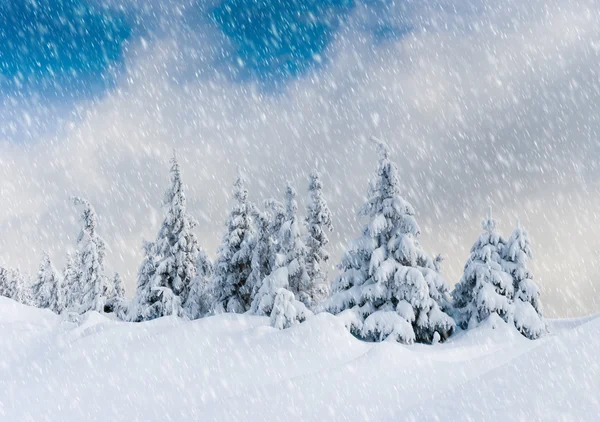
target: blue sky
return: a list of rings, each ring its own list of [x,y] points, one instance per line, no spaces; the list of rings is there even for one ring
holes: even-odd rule
[[[125,14],[121,12],[107,9],[79,0],[25,0],[3,2],[0,6],[0,73],[3,77],[0,86],[4,94],[18,94],[26,96],[37,92],[47,98],[67,99],[87,96],[111,87],[114,81],[110,77],[112,69],[117,69],[123,56],[124,45],[133,34],[133,29]]]
[[[190,38],[212,26],[227,45],[213,65],[230,78],[241,83],[255,82],[266,91],[282,89],[286,82],[322,65],[327,59],[326,51],[346,17],[356,6],[355,0],[222,0],[207,8],[203,2],[189,3],[179,9],[182,13],[168,15],[166,23],[159,15],[165,3],[148,9],[135,4],[114,2],[109,6],[92,0],[20,0],[4,2],[0,5],[0,93],[4,95],[30,96],[39,95],[46,99],[67,104],[85,98],[97,96],[112,88],[123,69],[128,46],[140,39],[169,31],[175,26]],[[367,29],[379,40],[402,36],[410,25],[398,25],[387,20],[385,10],[392,3],[385,0],[368,0],[364,3],[378,16]]]

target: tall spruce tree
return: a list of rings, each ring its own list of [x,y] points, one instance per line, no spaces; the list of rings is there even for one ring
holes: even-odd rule
[[[125,297],[125,289],[123,281],[120,275],[116,271],[114,275],[107,286],[106,295],[107,299],[105,307],[105,311],[113,313],[122,319],[126,319],[127,305]]]
[[[157,258],[154,243],[144,241],[142,248],[143,249],[144,257],[137,274],[136,293],[129,306],[127,319],[134,322],[138,322],[150,320],[164,316],[169,314],[165,312],[163,300],[158,290],[153,289],[154,278],[156,274],[156,266]]]
[[[144,243],[144,251],[145,257],[138,273],[136,294],[132,302],[129,318],[135,321],[149,320],[167,315],[184,316],[183,305],[187,300],[192,282],[196,275],[196,262],[199,252],[198,241],[192,230],[198,223],[187,213],[186,202],[179,164],[175,155],[171,160],[170,178],[171,184],[164,197],[163,205],[166,211],[165,218],[154,243]]]
[[[388,340],[409,343],[416,341],[430,343],[439,337],[443,339],[449,336],[454,327],[454,321],[447,313],[449,309],[448,285],[436,269],[436,261],[426,254],[419,242],[420,229],[414,217],[414,209],[400,194],[400,182],[395,164],[390,160],[388,148],[384,143],[377,141],[380,158],[375,183],[370,185],[368,199],[358,214],[368,218],[369,222],[363,229],[362,236],[353,241],[344,255],[340,267],[343,273],[334,281],[332,295],[323,306],[331,312],[343,316],[349,329],[358,337],[374,341]]]
[[[514,291],[512,279],[503,269],[503,252],[506,242],[496,229],[496,221],[492,218],[491,207],[488,216],[482,223],[484,231],[472,247],[469,259],[465,265],[464,274],[452,293],[456,314],[457,321],[462,328],[472,327],[483,321],[494,312],[507,322],[512,318],[512,302]]]
[[[106,299],[105,293],[108,280],[104,273],[105,243],[101,237],[97,234],[97,216],[95,211],[91,204],[85,199],[74,197],[73,202],[77,205],[83,205],[83,211],[81,218],[83,225],[77,241],[79,248],[79,261],[77,264],[79,276],[78,279],[80,292],[78,312],[83,313],[90,311],[103,312]]]
[[[14,300],[19,302],[23,302],[24,296],[24,283],[17,272],[0,266],[0,296],[6,297]]]
[[[248,199],[248,194],[243,177],[239,175],[234,185],[234,195],[235,203],[226,224],[227,229],[218,252],[218,257],[214,268],[213,281],[215,302],[213,311],[218,313],[225,312],[243,313],[250,309],[253,288],[248,281],[252,268],[252,253],[254,238],[250,215],[251,209]]]
[[[255,206],[251,207],[251,215],[254,222],[255,231],[251,261],[251,270],[247,280],[253,288],[251,296],[252,301],[251,308],[252,312],[256,312],[255,305],[253,300],[262,285],[263,280],[270,274],[272,269],[271,262],[271,249],[274,244],[271,230],[273,223],[273,215],[268,211],[262,211]]]
[[[286,191],[286,215],[285,220],[281,226],[278,239],[279,249],[275,267],[287,267],[289,280],[288,281],[289,287],[296,298],[310,308],[313,303],[313,298],[315,291],[313,281],[308,275],[306,262],[307,250],[306,246],[303,240],[297,215],[297,209],[296,192],[289,182]]]
[[[67,255],[65,267],[63,271],[63,284],[65,292],[65,305],[64,310],[75,311],[78,307],[80,302],[79,298],[80,298],[79,284],[80,272],[76,264],[80,261],[79,251],[77,251],[73,254],[69,253]]]
[[[199,250],[198,257],[196,263],[196,275],[192,282],[187,300],[184,304],[184,309],[185,313],[189,319],[197,319],[202,317],[209,312],[213,301],[210,287],[210,281],[213,270],[212,264],[209,258],[203,250]]]
[[[533,279],[533,274],[528,266],[529,260],[533,258],[530,241],[527,231],[520,226],[518,221],[517,226],[503,249],[504,266],[504,270],[512,276],[514,292],[514,315],[513,317],[515,325],[522,334],[530,339],[537,339],[547,331],[547,326],[543,316],[539,289]]]
[[[117,274],[116,271],[113,277],[113,287],[112,292],[114,297],[121,299],[125,299],[125,287],[123,281],[121,277],[118,272]]]
[[[329,290],[329,285],[327,277],[327,265],[329,258],[329,254],[325,249],[329,242],[327,231],[331,232],[333,228],[331,213],[324,198],[322,190],[323,186],[319,172],[315,170],[310,176],[309,181],[309,190],[310,200],[307,208],[306,223],[307,230],[306,243],[307,248],[306,261],[306,266],[307,272],[313,286],[313,290],[311,296],[312,301],[318,303],[322,301],[328,296]]]
[[[36,280],[32,286],[32,291],[33,301],[36,307],[49,309],[59,314],[64,309],[65,303],[62,286],[62,281],[48,254],[44,254],[37,275]]]
[[[253,215],[257,233],[255,238],[252,261],[252,270],[250,276],[253,287],[251,312],[257,315],[269,316],[273,308],[273,302],[279,288],[289,289],[289,278],[287,267],[281,267],[286,262],[279,253],[282,247],[279,239],[281,229],[286,221],[286,207],[280,202],[274,199],[265,200],[265,211],[261,212],[254,208]]]

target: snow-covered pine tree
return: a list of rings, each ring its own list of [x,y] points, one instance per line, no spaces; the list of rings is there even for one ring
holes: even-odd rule
[[[268,257],[269,269],[268,273],[272,272],[277,266],[278,253],[279,253],[281,247],[279,238],[282,227],[286,220],[286,206],[278,200],[272,198],[265,201],[265,207],[266,207],[270,222],[269,227],[269,240]]]
[[[313,297],[316,293],[314,287],[313,282],[308,275],[306,263],[307,248],[303,240],[297,215],[297,209],[296,192],[289,182],[286,191],[286,217],[280,229],[278,239],[279,249],[275,265],[276,269],[285,265],[288,269],[288,279],[289,288],[294,294],[296,298],[310,308],[313,303]]]
[[[196,275],[192,282],[187,300],[184,304],[184,309],[185,313],[189,319],[197,319],[202,317],[209,312],[213,301],[211,293],[210,284],[213,268],[211,261],[204,251],[200,249],[196,263]]]
[[[171,184],[165,195],[163,203],[166,210],[166,215],[158,234],[155,243],[145,243],[144,247],[145,257],[138,273],[136,294],[132,302],[129,318],[135,321],[149,320],[167,315],[184,316],[182,304],[187,300],[192,282],[196,275],[196,262],[199,252],[198,241],[192,230],[198,223],[187,213],[186,202],[179,164],[175,155],[171,160],[170,178]]]
[[[289,290],[285,288],[280,288],[275,291],[275,297],[272,309],[270,315],[270,322],[273,327],[281,330],[306,320],[312,313],[304,304],[296,300],[293,293]]]
[[[55,291],[55,296],[54,294],[52,305],[51,303],[51,308],[55,313],[60,314],[67,310],[67,292],[64,277],[61,273],[57,273],[57,283]]]
[[[520,226],[518,221],[517,225],[505,246],[502,250],[504,270],[512,276],[514,292],[514,315],[513,317],[515,325],[522,334],[530,339],[537,339],[547,331],[547,326],[543,317],[540,299],[540,291],[533,279],[533,275],[528,265],[529,259],[533,259],[530,241],[527,231]]]
[[[67,254],[66,263],[63,273],[63,283],[65,294],[65,310],[74,311],[79,307],[80,299],[79,278],[80,274],[77,265],[80,259],[79,251],[77,251],[73,254],[69,253]]]
[[[359,212],[360,216],[368,217],[370,221],[363,230],[362,236],[351,242],[342,260],[340,267],[343,272],[334,282],[332,295],[323,306],[334,314],[341,314],[350,330],[359,338],[376,341],[387,340],[409,343],[416,341],[431,343],[436,337],[447,338],[453,330],[454,322],[448,314],[449,298],[447,284],[436,269],[436,262],[424,252],[419,242],[420,229],[414,217],[413,207],[400,196],[400,183],[395,164],[390,160],[388,149],[382,142],[377,141],[380,158],[375,183],[370,185],[368,200]]]
[[[10,297],[8,295],[8,270],[0,265],[0,296],[6,297]]]
[[[251,261],[251,270],[248,279],[248,283],[252,286],[251,303],[251,311],[256,312],[254,303],[254,299],[261,287],[263,281],[271,272],[271,249],[273,244],[271,228],[273,223],[272,213],[265,211],[261,211],[255,206],[251,206],[251,215],[255,230],[253,243],[253,247]]]
[[[329,295],[329,285],[327,277],[327,265],[329,258],[329,254],[325,249],[329,241],[327,235],[327,231],[333,231],[332,217],[322,192],[323,186],[319,172],[315,170],[310,176],[309,181],[309,190],[310,200],[307,208],[306,223],[307,230],[306,245],[307,249],[306,260],[306,266],[307,272],[313,286],[313,291],[311,295],[313,302],[320,303]]]
[[[81,296],[79,297],[80,301],[77,312],[82,313],[89,311],[103,312],[106,300],[105,293],[108,280],[104,274],[105,244],[103,240],[97,233],[97,216],[95,211],[91,204],[85,199],[74,197],[73,202],[77,205],[83,205],[83,212],[81,218],[83,226],[78,238],[77,242],[79,246],[79,261],[77,264],[79,276],[78,279]]]
[[[495,313],[508,322],[512,316],[512,302],[514,290],[512,279],[503,269],[502,251],[506,243],[503,237],[496,231],[496,221],[492,218],[491,207],[488,216],[482,223],[484,231],[472,247],[469,259],[465,265],[464,274],[452,293],[456,314],[457,321],[462,328],[473,327],[487,318],[490,314]]]
[[[157,258],[153,242],[144,242],[142,247],[144,254],[144,258],[138,272],[137,276],[136,293],[130,304],[127,319],[134,322],[138,322],[155,319],[163,316],[163,308],[160,295],[158,291],[152,289],[152,285],[156,271],[156,262]]]
[[[107,299],[105,307],[105,312],[111,312],[118,316],[119,318],[124,319],[127,311],[127,303],[125,297],[125,289],[123,281],[120,275],[116,271],[108,286],[105,295]]]
[[[255,207],[252,208],[252,216],[256,229],[252,260],[252,269],[249,278],[253,286],[251,312],[258,315],[270,315],[276,291],[271,290],[276,287],[289,286],[287,282],[288,273],[285,267],[285,282],[281,282],[283,271],[279,271],[277,275],[270,276],[278,269],[278,253],[280,249],[279,235],[283,224],[286,220],[286,209],[281,202],[274,199],[265,200],[266,211],[262,212]],[[260,305],[265,295],[270,297],[268,305]],[[263,288],[265,281],[268,285]]]
[[[218,257],[214,267],[213,283],[215,303],[212,310],[217,313],[226,312],[243,313],[250,309],[253,287],[249,282],[249,277],[252,267],[251,263],[253,252],[254,239],[250,213],[251,211],[248,201],[248,194],[243,177],[239,175],[234,185],[234,195],[235,203],[226,224],[227,229],[218,252]]]
[[[297,300],[295,294],[302,297],[309,303],[311,297],[304,291],[298,289],[303,276],[307,276],[304,261],[305,248],[299,235],[296,213],[295,192],[288,186],[286,207],[274,200],[267,201],[266,205],[269,211],[262,213],[254,208],[253,215],[257,232],[254,244],[254,248],[251,277],[255,278],[251,312],[258,315],[270,316],[272,325],[277,328],[282,329],[303,321],[313,314],[302,301]],[[290,283],[295,283],[296,288],[292,289]]]
[[[0,266],[0,296],[7,297],[7,298],[14,299],[16,295],[14,283],[11,272],[6,268]]]
[[[13,269],[8,269],[0,266],[0,296],[6,297],[24,304],[30,304],[31,301],[28,292],[29,287],[20,271]]]
[[[32,296],[33,302],[37,307],[49,309],[60,314],[60,310],[57,312],[59,297],[60,293],[58,289],[62,283],[60,282],[58,273],[51,261],[49,255],[45,253],[40,264],[36,279],[32,287]]]
[[[125,287],[123,281],[121,277],[118,273],[115,272],[113,279],[113,289],[114,297],[116,297],[120,299],[124,299],[125,297]]]

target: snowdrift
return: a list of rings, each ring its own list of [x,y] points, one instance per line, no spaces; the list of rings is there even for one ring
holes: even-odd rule
[[[170,317],[139,324],[118,322],[92,311],[76,322],[0,297],[0,421],[166,421],[250,421],[283,420],[287,421],[510,420],[597,420],[600,410],[600,369],[595,355],[600,346],[600,318],[596,316],[578,320],[551,321],[552,335],[531,342],[500,320],[489,320],[474,331],[459,333],[445,344],[404,346],[393,343],[366,343],[351,337],[339,318],[323,313],[300,325],[281,331],[268,327],[268,318],[233,315],[221,315],[190,322]]]

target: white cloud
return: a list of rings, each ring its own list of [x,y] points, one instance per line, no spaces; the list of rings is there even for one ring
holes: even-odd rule
[[[202,34],[203,49],[190,56],[186,42],[177,36],[130,48],[128,70],[118,89],[99,102],[80,105],[76,117],[61,136],[32,145],[0,144],[0,255],[6,263],[33,271],[43,248],[60,261],[77,234],[77,211],[67,202],[71,193],[87,196],[98,207],[104,236],[111,248],[108,266],[125,273],[130,295],[133,291],[142,238],[153,238],[162,217],[158,202],[167,183],[168,159],[172,148],[179,150],[192,213],[202,222],[198,232],[203,247],[214,255],[228,208],[230,187],[239,163],[252,180],[251,195],[255,201],[276,194],[290,178],[303,190],[306,176],[318,157],[322,157],[330,203],[336,217],[335,256],[360,227],[354,216],[376,164],[374,151],[365,139],[372,133],[392,143],[405,185],[405,196],[416,205],[423,231],[423,242],[430,250],[448,255],[446,273],[452,282],[457,281],[488,202],[492,202],[507,237],[518,214],[534,239],[537,273],[549,315],[571,315],[599,310],[594,300],[600,232],[595,223],[600,196],[597,185],[600,123],[596,117],[600,100],[597,67],[600,41],[599,14],[594,2],[499,2],[493,9],[480,3],[466,12],[443,14],[423,7],[416,12],[423,22],[415,32],[398,41],[374,46],[368,34],[356,29],[364,27],[365,11],[359,8],[328,53],[325,68],[291,84],[284,94],[264,95],[252,87],[215,76],[207,64],[214,53],[210,33]],[[191,64],[198,67],[199,78],[189,78]]]

